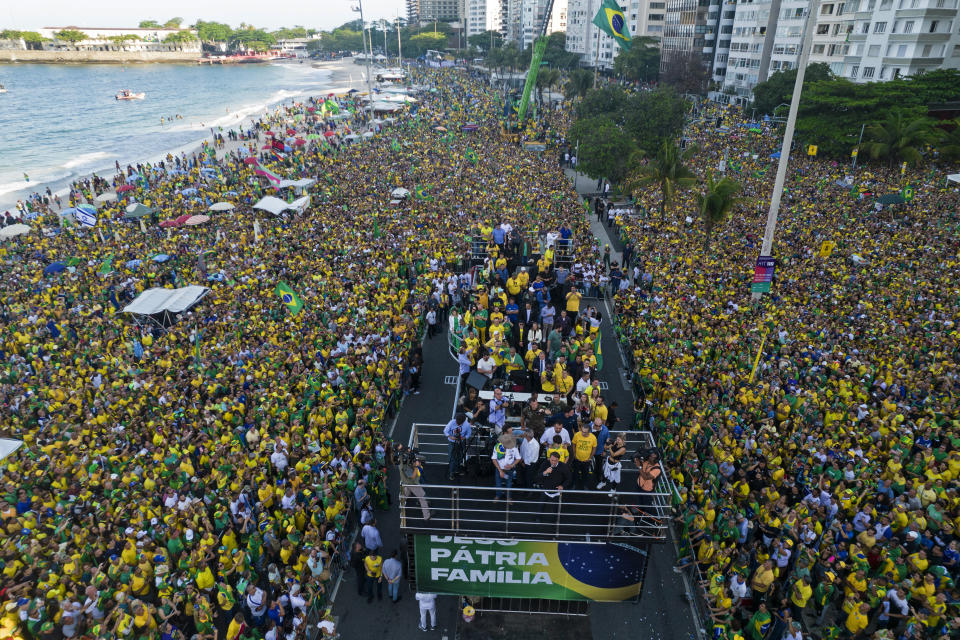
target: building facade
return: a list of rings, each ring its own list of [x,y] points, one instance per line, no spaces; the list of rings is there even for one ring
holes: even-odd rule
[[[519,0],[519,27],[515,32],[514,42],[522,49],[530,47],[538,35],[550,0]],[[546,34],[567,31],[567,20],[568,0],[554,0],[547,26]]]
[[[488,31],[501,31],[501,0],[466,0],[464,10],[463,22],[467,38]]]
[[[667,0],[661,47],[661,70],[678,56],[698,55],[703,57],[705,64],[709,65],[713,53],[707,54],[707,41],[708,19],[711,0]]]
[[[606,34],[593,24],[593,19],[602,4],[602,0],[567,0],[566,50],[581,55],[581,66],[592,68],[598,65],[602,69],[611,69],[620,47]],[[660,41],[664,34],[667,0],[628,0],[620,3],[631,36],[647,36],[655,38]]]
[[[407,16],[409,24],[415,24],[419,22],[429,22],[438,20],[447,21],[455,21],[460,19],[462,8],[462,0],[407,0]]]

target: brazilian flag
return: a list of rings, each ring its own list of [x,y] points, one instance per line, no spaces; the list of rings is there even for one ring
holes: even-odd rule
[[[908,184],[900,191],[900,195],[904,198],[904,201],[908,202],[912,200],[914,196],[914,188],[912,185]]]
[[[623,11],[617,3],[613,0],[605,0],[593,20],[594,24],[613,39],[619,46],[625,50],[629,50],[632,43]]]
[[[397,152],[401,151],[401,146],[397,140],[393,139],[391,146],[392,151]]]
[[[473,149],[468,148],[465,153],[466,158],[472,165],[476,165],[478,162],[478,157],[476,153]]]
[[[292,288],[284,282],[280,282],[275,288],[274,293],[280,296],[282,303],[286,305],[292,315],[297,315],[302,309],[304,305],[302,300]]]
[[[414,189],[414,198],[421,200],[432,200],[432,196],[431,198],[428,191],[429,185],[417,185]]]

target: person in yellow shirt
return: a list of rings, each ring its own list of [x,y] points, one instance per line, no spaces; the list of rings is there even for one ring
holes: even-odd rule
[[[373,602],[373,593],[374,585],[376,585],[378,599],[382,600],[383,585],[382,568],[383,561],[381,556],[375,550],[368,554],[364,560],[365,578],[365,589],[368,603]]]
[[[592,432],[589,423],[584,423],[573,437],[572,442],[574,457],[571,470],[574,477],[574,489],[583,490],[587,488],[588,480],[592,475],[592,466],[597,446],[597,438]]]
[[[810,582],[810,576],[804,575],[793,583],[790,595],[790,603],[794,619],[799,620],[803,619],[801,613],[806,607],[812,595],[813,591]]]
[[[577,317],[579,312],[580,304],[582,296],[578,289],[574,288],[566,294],[565,298],[566,304],[565,308],[569,317],[571,318],[572,324],[576,324]]]
[[[238,610],[228,625],[226,636],[226,640],[236,640],[246,628],[243,613]]]
[[[869,620],[867,615],[870,610],[870,604],[863,603],[855,607],[849,612],[844,625],[848,633],[855,638],[861,635],[861,632],[868,626]]]

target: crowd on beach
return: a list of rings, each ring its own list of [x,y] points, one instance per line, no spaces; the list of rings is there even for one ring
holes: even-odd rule
[[[26,233],[0,244],[5,264],[1,386],[3,435],[23,440],[23,447],[4,462],[0,559],[3,632],[34,638],[301,638],[311,609],[324,610],[330,576],[346,564],[344,528],[390,506],[384,480],[393,456],[382,426],[403,393],[416,387],[425,312],[470,260],[470,239],[491,223],[510,222],[537,238],[574,222],[582,206],[557,168],[544,170],[544,159],[501,141],[495,97],[464,73],[416,72],[415,81],[430,88],[392,122],[374,123],[353,94],[280,106],[243,131],[227,132],[197,153],[169,156],[161,164],[120,167],[116,176],[76,182],[67,205],[98,205],[96,228],[66,222],[53,201],[33,200]],[[137,322],[121,309],[148,287],[209,286],[210,294],[171,322]],[[307,210],[275,217],[250,208],[262,195],[277,194],[274,177],[316,179]],[[162,228],[156,223],[190,213],[209,213],[205,224]],[[138,220],[122,221],[127,206],[137,201],[156,212]],[[303,306],[296,310],[274,291],[283,282]],[[260,146],[276,137],[295,138],[284,152]],[[379,129],[378,135],[349,144],[345,133]],[[216,201],[233,203],[233,211],[207,212]],[[390,193],[402,186],[413,195],[396,200]],[[470,121],[481,131],[460,131]]]
[[[635,372],[655,406],[655,431],[677,489],[676,510],[687,546],[678,571],[694,570],[709,600],[715,636],[773,640],[812,637],[946,638],[960,631],[958,609],[960,431],[957,412],[958,308],[958,188],[946,182],[944,165],[905,166],[875,162],[857,167],[808,156],[801,143],[791,158],[774,244],[776,271],[771,291],[756,302],[750,292],[753,264],[759,254],[780,139],[772,125],[749,123],[738,110],[711,110],[684,133],[698,149],[688,164],[701,180],[720,165],[741,185],[740,202],[709,244],[699,220],[698,187],[679,192],[675,203],[661,218],[659,188],[648,189],[638,200],[638,213],[617,215],[617,230],[632,251],[639,278],[616,298],[618,328],[632,351]],[[876,205],[879,196],[906,193],[908,202],[890,206]]]

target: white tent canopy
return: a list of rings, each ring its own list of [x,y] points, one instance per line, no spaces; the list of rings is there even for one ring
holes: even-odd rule
[[[129,313],[140,319],[147,319],[166,326],[173,323],[170,314],[180,313],[189,309],[195,305],[211,291],[207,287],[193,285],[176,289],[158,288],[147,289],[123,309],[123,313]]]
[[[304,178],[297,180],[282,180],[277,186],[280,188],[295,187],[300,189],[309,187],[316,183],[316,180],[311,178]]]
[[[266,211],[278,217],[284,210],[289,210],[298,212],[302,212],[310,203],[310,196],[304,196],[290,203],[288,203],[278,198],[271,196],[266,196],[253,206],[254,209],[258,209]]]
[[[951,182],[960,183],[960,173],[956,173],[958,174],[948,174],[947,179],[948,183]]]
[[[234,209],[235,205],[231,203],[227,202],[217,202],[209,207],[209,210],[214,211],[226,211]]]
[[[409,196],[410,194],[409,190],[402,188],[396,188],[392,190],[390,195],[395,198],[404,198]]]
[[[23,441],[14,439],[0,438],[0,460],[4,459],[16,451],[23,443]]]

